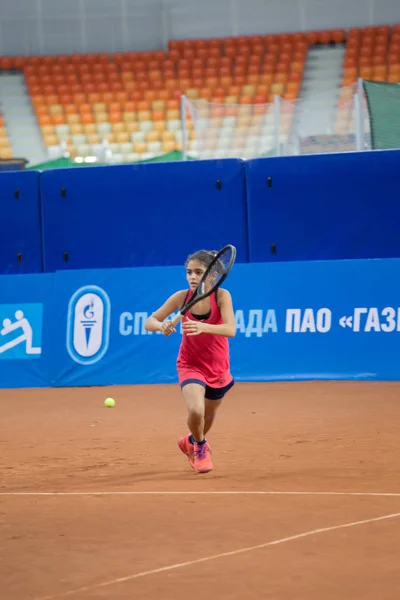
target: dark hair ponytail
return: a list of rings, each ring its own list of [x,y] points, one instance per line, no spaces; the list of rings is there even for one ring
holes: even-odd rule
[[[185,267],[187,267],[188,263],[193,260],[196,260],[204,264],[207,268],[211,263],[215,257],[218,253],[218,251],[212,250],[213,251],[203,250],[199,250],[193,254],[189,255],[185,263]],[[224,271],[224,267],[221,261],[218,261],[215,266],[215,271],[221,273]]]
[[[202,263],[207,267],[210,265],[214,257],[216,256],[217,252],[215,251],[200,250],[189,256],[188,257],[185,264],[186,267],[191,260],[196,260]]]

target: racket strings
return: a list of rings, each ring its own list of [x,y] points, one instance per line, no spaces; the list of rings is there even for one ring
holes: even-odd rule
[[[231,267],[233,255],[233,252],[231,248],[227,248],[224,252],[222,252],[216,260],[215,258],[213,262],[210,266],[209,274],[213,276],[213,287],[217,287],[222,278],[228,273]]]
[[[215,270],[216,270],[218,274],[222,275],[226,273],[229,269],[231,264],[233,253],[231,248],[228,248],[221,254],[216,262],[215,266]]]

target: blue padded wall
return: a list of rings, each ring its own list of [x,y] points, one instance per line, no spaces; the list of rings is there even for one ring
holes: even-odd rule
[[[298,156],[251,160],[246,163],[247,177],[247,197],[249,216],[249,236],[250,262],[400,257],[400,208],[399,195],[400,173],[400,150],[308,156]]]
[[[1,172],[0,179],[0,205],[1,209],[0,232],[0,274],[11,274],[38,273],[42,271],[42,246],[39,199],[39,180],[40,176],[38,172],[14,172]]]
[[[236,244],[239,262],[248,262],[248,254],[244,163],[238,159],[220,161],[205,161],[114,166],[49,171],[42,174],[41,185],[44,231],[44,262],[46,271],[69,269],[178,265],[182,264],[188,254],[200,248],[217,249],[228,243]]]

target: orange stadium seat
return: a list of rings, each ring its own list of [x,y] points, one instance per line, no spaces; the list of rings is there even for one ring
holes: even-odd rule
[[[269,131],[267,122],[263,125],[262,116],[276,94],[287,101],[295,101],[299,94],[307,52],[310,45],[323,44],[346,44],[341,92],[339,96],[336,128],[341,131],[350,126],[348,102],[358,77],[382,81],[400,82],[400,28],[373,27],[276,34],[230,37],[206,40],[170,40],[166,51],[128,52],[30,57],[0,57],[0,69],[23,69],[35,112],[46,144],[51,145],[63,138],[74,152],[79,144],[74,141],[84,139],[87,145],[94,145],[105,139],[124,147],[127,152],[141,155],[157,148],[161,153],[182,147],[180,100],[182,93],[195,102],[200,99],[219,104],[206,115],[212,126],[207,143],[210,150],[229,148],[229,134],[224,138],[223,127],[237,127],[242,133],[245,121],[251,133],[246,142],[249,146],[261,144],[260,131]],[[281,133],[288,133],[291,126],[293,105],[287,102],[287,116]],[[191,139],[196,139],[193,122],[188,116],[187,124]],[[240,144],[241,134],[234,138],[234,144]]]
[[[17,63],[24,69],[27,83],[46,144],[54,143],[60,131],[70,144],[73,136],[90,135],[90,144],[99,137],[112,139],[112,132],[119,132],[119,143],[127,143],[131,135],[144,132],[144,139],[136,142],[134,152],[143,153],[152,144],[162,143],[162,149],[180,146],[180,97],[183,92],[190,99],[204,99],[219,103],[249,105],[271,101],[274,93],[281,93],[288,99],[295,99],[298,94],[308,43],[304,34],[283,34],[274,36],[246,36],[208,40],[193,40],[171,41],[167,52],[121,52],[113,55],[98,54],[46,57],[33,57],[26,59],[2,59],[1,68],[14,68]],[[188,124],[189,131],[193,132],[193,124]]]

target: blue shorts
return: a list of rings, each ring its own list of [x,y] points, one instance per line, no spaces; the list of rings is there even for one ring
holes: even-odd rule
[[[211,400],[218,400],[222,399],[229,390],[233,387],[235,383],[233,379],[230,383],[223,387],[217,388],[208,386],[205,382],[199,379],[191,378],[183,381],[180,385],[181,389],[186,385],[191,383],[195,383],[200,385],[205,388],[205,398]]]

